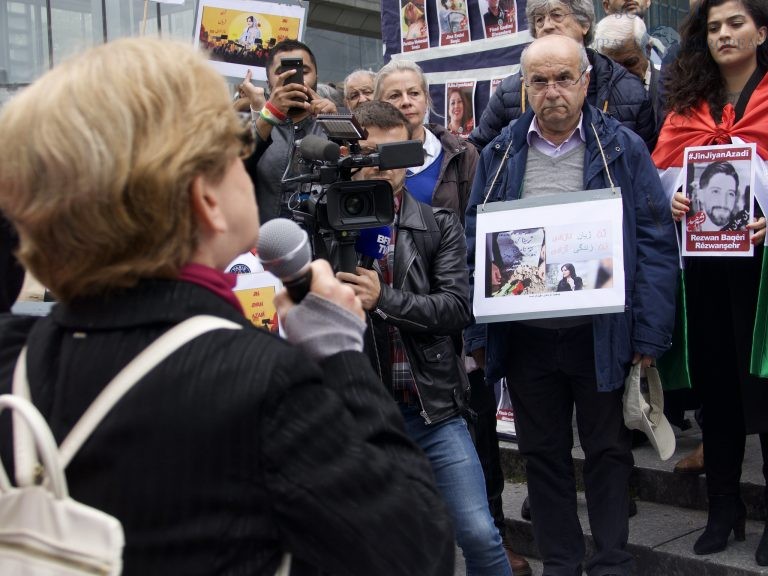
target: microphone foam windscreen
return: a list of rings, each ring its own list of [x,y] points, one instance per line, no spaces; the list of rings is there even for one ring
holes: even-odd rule
[[[257,249],[264,268],[282,280],[288,281],[301,274],[311,262],[311,249],[306,232],[294,221],[283,218],[275,218],[262,225],[260,230]]]

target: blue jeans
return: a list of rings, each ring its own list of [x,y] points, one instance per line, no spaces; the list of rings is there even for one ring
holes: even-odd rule
[[[484,475],[464,418],[458,416],[427,426],[416,408],[401,406],[408,435],[425,453],[430,460],[438,488],[451,514],[455,526],[457,541],[463,552],[468,576],[511,576],[512,572],[501,543],[501,537],[491,517],[486,496]]]

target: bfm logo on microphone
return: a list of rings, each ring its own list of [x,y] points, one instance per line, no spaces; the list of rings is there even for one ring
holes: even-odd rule
[[[376,241],[379,247],[378,250],[379,255],[384,255],[387,253],[388,247],[391,241],[390,236],[379,234],[377,237]]]

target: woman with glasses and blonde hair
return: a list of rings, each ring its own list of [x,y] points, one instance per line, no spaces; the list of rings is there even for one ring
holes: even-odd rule
[[[739,541],[744,539],[746,509],[740,495],[740,481],[747,434],[759,434],[766,481],[768,476],[768,382],[750,374],[750,353],[755,322],[765,322],[763,318],[756,319],[759,284],[766,275],[762,265],[766,218],[761,217],[745,225],[755,247],[753,257],[698,257],[685,259],[689,367],[692,381],[701,398],[704,416],[703,445],[709,512],[706,528],[694,544],[695,554],[710,554],[726,548],[731,531]],[[698,207],[678,191],[684,176],[682,169],[685,148],[691,146],[756,143],[756,197],[768,187],[768,5],[764,0],[699,0],[682,25],[680,51],[666,79],[667,113],[653,157],[670,198],[672,215],[677,221],[699,209],[721,229],[740,206],[736,194],[739,184],[735,169],[712,165],[711,174],[718,173],[733,197],[707,201]],[[768,565],[768,524],[755,554],[758,565]],[[712,278],[725,278],[731,281],[713,283]],[[705,188],[710,174],[700,187]]]
[[[614,61],[591,48],[586,48],[592,70],[587,98],[589,103],[614,117],[642,137],[649,149],[653,149],[657,134],[657,128],[650,100],[641,80]],[[525,7],[530,32],[533,38],[556,34],[568,36],[588,47],[594,38],[595,15],[592,0],[530,0]],[[528,102],[520,71],[504,79],[492,95],[479,121],[468,139],[480,150],[500,133],[502,129],[525,112]]]
[[[191,46],[155,39],[121,39],[92,49],[54,68],[10,101],[0,115],[0,208],[19,231],[21,260],[59,299],[49,316],[40,319],[0,315],[0,392],[9,392],[20,348],[27,344],[27,370],[32,399],[60,441],[118,371],[167,330],[194,316],[207,315],[228,320],[233,328],[210,331],[180,347],[140,380],[108,413],[65,470],[72,498],[115,516],[124,526],[124,575],[274,574],[285,552],[292,555],[295,574],[453,574],[453,531],[426,459],[406,437],[402,419],[362,353],[364,312],[352,289],[336,281],[327,262],[313,262],[310,292],[298,306],[282,291],[275,302],[288,336],[287,342],[250,324],[233,293],[234,277],[220,272],[235,256],[257,244],[259,221],[253,186],[241,159],[251,151],[252,129],[238,121],[224,79]],[[9,420],[1,420],[0,447],[4,462],[9,462]]]

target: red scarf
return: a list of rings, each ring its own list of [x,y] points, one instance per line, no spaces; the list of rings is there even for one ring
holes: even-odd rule
[[[242,307],[239,301],[232,291],[236,284],[237,274],[225,273],[210,267],[201,264],[193,263],[189,263],[181,268],[178,278],[179,280],[189,282],[204,287],[228,302],[240,312],[243,313]]]
[[[743,116],[739,121],[735,123],[735,109],[730,103],[724,107],[721,124],[716,124],[711,115],[709,104],[703,101],[691,111],[690,116],[670,112],[666,117],[652,158],[657,168],[664,169],[672,167],[682,167],[685,147],[730,144],[733,137],[738,137],[749,143],[756,143],[759,156],[768,161],[768,74],[766,74],[756,88],[751,96]]]

